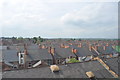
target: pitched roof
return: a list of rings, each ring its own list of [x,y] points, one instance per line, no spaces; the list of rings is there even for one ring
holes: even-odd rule
[[[50,55],[46,49],[34,49],[36,50],[32,49],[34,50],[28,50],[27,60],[26,58],[27,61],[37,60],[48,59],[52,59],[51,55]],[[17,55],[17,50],[2,50],[2,57],[4,60],[5,61],[10,62],[14,61],[18,61],[19,59]]]
[[[49,67],[45,67],[32,69],[25,70],[13,71],[7,71],[3,74],[3,78],[87,78],[87,77],[85,73],[89,71],[92,71],[94,74],[96,78],[111,78],[113,77],[100,63],[96,61],[92,61],[90,62],[80,63],[68,64],[66,67],[65,65],[61,65],[59,66],[60,70],[60,72],[52,73]]]
[[[118,74],[119,68],[118,62],[120,57],[115,58],[105,59],[102,60],[110,67],[111,71],[112,70],[116,73]]]
[[[98,52],[100,52],[102,54],[110,54],[116,52],[116,50],[112,48],[112,45],[110,45],[106,47],[106,50],[103,50],[103,46],[99,46],[98,48]]]

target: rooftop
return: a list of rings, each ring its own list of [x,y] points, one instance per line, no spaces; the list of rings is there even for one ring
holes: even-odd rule
[[[16,71],[18,70],[14,71],[7,71],[3,73],[3,78],[28,78],[26,77],[33,78],[87,78],[86,74],[85,73],[89,71],[92,71],[96,77],[97,78],[113,78],[113,77],[101,64],[97,61],[93,61],[89,62],[81,63],[67,64],[67,66],[65,65],[61,65],[59,66],[60,70],[60,72],[52,73],[49,67],[45,67],[32,69],[22,70]],[[94,65],[96,66],[93,66]]]

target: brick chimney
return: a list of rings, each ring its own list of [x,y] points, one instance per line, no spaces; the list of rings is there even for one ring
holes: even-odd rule
[[[71,45],[72,45],[72,43],[68,43]]]
[[[25,55],[28,55],[28,50],[27,52],[26,44],[24,44],[24,51]]]
[[[79,46],[77,47],[80,47],[81,49],[82,45],[81,43],[77,45]]]
[[[98,45],[99,46],[100,46],[99,42]]]
[[[78,52],[77,49],[74,49],[74,53],[77,53]]]
[[[72,49],[72,53],[77,53],[78,52],[77,49]]]
[[[56,61],[54,56],[55,50],[55,48],[50,47],[49,46],[48,51],[51,55],[53,60],[53,64],[56,64]]]
[[[96,51],[98,50],[98,46],[96,44],[94,48]]]
[[[42,46],[39,44],[38,48],[39,47],[41,50]]]
[[[61,44],[60,47],[63,48],[64,48],[64,44]]]
[[[89,45],[89,51],[93,50],[92,49],[92,47],[90,43]]]
[[[45,45],[42,45],[42,49],[45,49]]]
[[[106,43],[106,46],[109,46],[109,43]]]
[[[106,50],[106,46],[103,46],[103,50]]]
[[[69,48],[69,46],[65,45],[64,48]]]
[[[49,53],[51,53],[51,47],[49,47],[48,50]]]
[[[52,48],[51,51],[51,52],[54,56],[55,50],[55,48]]]
[[[74,49],[72,47],[72,53],[74,53]]]
[[[28,53],[26,49],[24,51],[25,55],[28,55]]]
[[[55,48],[49,47],[48,50],[49,53],[53,55],[54,55],[55,51]]]

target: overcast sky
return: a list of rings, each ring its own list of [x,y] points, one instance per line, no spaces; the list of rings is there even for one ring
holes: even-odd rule
[[[2,6],[0,6],[0,11],[1,9],[2,13],[0,13],[0,22],[3,24],[0,24],[1,27],[2,25],[2,36],[13,36],[20,37],[18,36],[27,37],[39,36],[47,38],[117,38],[118,36],[118,3],[116,2],[80,2],[77,0],[65,0],[67,1],[61,0],[56,1],[52,0],[53,1],[47,0],[5,0],[2,2]]]

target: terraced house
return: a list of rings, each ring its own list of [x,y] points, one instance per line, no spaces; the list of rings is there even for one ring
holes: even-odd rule
[[[2,55],[1,61],[2,71],[3,72],[2,77],[5,78],[91,78],[118,78],[118,72],[119,52],[115,49],[115,45],[116,47],[118,42],[117,40],[72,40],[61,39],[63,40],[55,39],[48,39],[50,40],[46,40],[38,44],[28,41],[27,43],[23,41],[24,42],[19,42],[15,44],[14,45],[14,41],[13,44],[5,44],[2,46],[1,47],[0,51]],[[3,43],[7,41],[9,42],[9,40],[7,40],[3,39]]]

